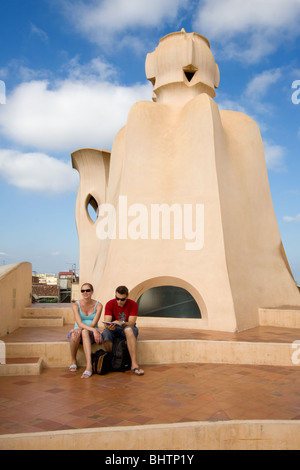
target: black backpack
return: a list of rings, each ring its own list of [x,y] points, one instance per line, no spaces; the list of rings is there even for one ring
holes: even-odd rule
[[[112,354],[105,351],[101,349],[92,354],[92,363],[93,373],[96,374],[100,375],[104,375],[111,371],[111,364]]]
[[[124,372],[131,369],[131,360],[127,345],[126,339],[118,338],[117,337],[114,341],[113,345],[111,363],[111,371],[118,372]]]

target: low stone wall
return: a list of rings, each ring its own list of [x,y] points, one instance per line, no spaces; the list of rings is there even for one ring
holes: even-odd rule
[[[167,450],[160,453],[161,458],[171,450],[177,450],[177,454],[182,455],[182,451],[189,451],[184,454],[192,456],[196,450],[300,450],[300,421],[223,421],[221,422],[200,422],[137,426],[130,426],[110,428],[86,429],[12,435],[0,435],[0,450],[99,450],[103,451],[114,450],[126,450],[128,455],[128,451],[141,450],[151,450],[153,455],[157,455],[157,451]],[[194,456],[194,464],[198,463],[199,456]]]
[[[24,308],[31,305],[32,277],[32,264],[25,262],[17,264],[0,267],[0,336],[3,336],[12,332],[19,327],[19,321],[24,312]]]

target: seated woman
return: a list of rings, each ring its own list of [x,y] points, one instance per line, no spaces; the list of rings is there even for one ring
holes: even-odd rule
[[[81,378],[86,379],[92,377],[91,348],[92,343],[102,344],[102,337],[98,328],[98,324],[102,311],[103,305],[92,298],[94,290],[92,284],[86,283],[81,286],[82,300],[74,302],[72,307],[75,319],[75,328],[68,333],[68,338],[70,342],[70,347],[72,360],[72,364],[69,369],[72,372],[77,372],[77,367],[76,356],[80,344],[83,344],[83,347],[86,359],[86,369]]]

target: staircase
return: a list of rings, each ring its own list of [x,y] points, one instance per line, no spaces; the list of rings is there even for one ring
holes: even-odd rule
[[[33,304],[32,306],[24,309],[24,315],[20,321],[20,327],[61,327],[67,324],[71,325],[74,321],[74,317],[72,311],[72,304],[50,304],[51,306],[48,304]]]
[[[74,323],[72,309],[72,304],[34,304],[29,307],[24,309],[24,314],[19,323],[19,329],[14,333],[2,339],[5,343],[6,349],[6,364],[0,364],[0,376],[13,376],[40,375],[44,366],[48,367],[47,360],[44,358],[50,356],[50,362],[55,361],[55,357],[60,353],[68,356],[67,343],[48,341],[48,332],[54,328],[56,330],[63,329],[66,324],[71,330]],[[31,334],[32,329],[40,334],[41,341],[37,343],[34,337],[34,333]]]

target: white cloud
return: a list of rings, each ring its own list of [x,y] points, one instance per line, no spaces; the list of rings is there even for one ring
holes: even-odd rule
[[[225,94],[219,93],[218,92],[218,97],[217,95],[216,101],[220,110],[227,110],[239,112],[246,114],[247,114],[246,108],[245,108],[241,102],[241,99],[240,101],[231,99],[227,96]]]
[[[200,5],[199,16],[198,21],[202,22],[206,21],[207,25],[214,37],[218,37],[224,35],[231,37],[239,33],[246,33],[252,28],[259,30],[262,29],[279,30],[286,29],[288,25],[292,27],[296,26],[300,11],[300,7],[299,0],[208,0],[204,0]]]
[[[133,0],[95,0],[72,2],[69,0],[63,0],[65,1],[61,4],[68,19],[70,19],[76,29],[85,35],[90,41],[100,44],[109,44],[112,40],[115,44],[116,35],[121,43],[124,39],[124,35],[120,37],[119,33],[124,32],[133,28],[152,28],[169,21],[174,21],[178,15],[179,9],[188,4],[187,0],[153,0],[149,1]]]
[[[99,82],[102,81],[115,79],[117,76],[117,71],[113,65],[108,63],[104,58],[96,57],[89,62],[85,64],[81,64],[79,61],[79,55],[69,60],[63,68],[66,73],[67,77],[72,80],[82,80],[82,77],[86,77],[86,82],[90,82],[95,80]]]
[[[77,172],[72,169],[71,165],[62,161],[44,154],[38,153],[22,153],[17,151],[2,149],[0,152],[0,175],[7,183],[23,189],[39,191],[51,193],[62,193],[68,191],[75,191],[78,187],[78,177]]]
[[[24,83],[17,87],[7,99],[6,107],[1,108],[0,121],[0,129],[4,137],[8,138],[19,144],[45,152],[62,151],[70,152],[83,147],[110,147],[117,132],[125,125],[130,108],[136,101],[145,100],[151,100],[152,92],[152,86],[148,84],[129,87],[122,86],[108,82],[87,78],[86,81],[69,79],[54,83],[47,81],[33,81]]]
[[[33,35],[37,35],[42,41],[47,43],[48,41],[48,36],[46,32],[39,28],[35,25],[32,22],[31,24],[31,32]]]
[[[246,97],[252,100],[260,100],[268,91],[272,85],[278,81],[282,77],[282,73],[280,69],[273,69],[271,70],[267,70],[258,75],[253,79],[251,81],[247,86],[245,94],[246,94]]]
[[[221,44],[227,58],[235,58],[251,62],[255,62],[260,60],[265,56],[275,51],[282,40],[299,36],[300,4],[299,0],[204,0],[199,3],[199,8],[194,21],[193,25],[196,30]],[[239,41],[236,40],[238,36]]]
[[[40,80],[45,79],[49,76],[50,72],[45,69],[40,69],[36,70],[31,68],[26,65],[26,60],[22,58],[23,59],[13,59],[8,62],[5,68],[0,69],[0,73],[1,77],[5,78],[10,81],[10,79],[16,80],[16,79],[20,82],[35,80]]]
[[[117,133],[126,123],[129,110],[136,101],[152,99],[152,86],[147,82],[143,85],[138,84],[130,87],[118,85],[111,80],[116,76],[116,69],[99,57],[86,64],[80,64],[78,56],[68,62],[68,79],[55,81],[45,80],[27,81],[17,86],[7,99],[7,104],[1,107],[0,120],[0,130],[4,139],[13,141],[11,147],[36,149],[38,151],[29,153],[12,150],[0,150],[0,176],[10,184],[26,189],[56,193],[78,189],[78,175],[71,167],[70,153],[76,149],[85,147],[110,148]],[[69,164],[47,155],[54,151],[66,152]]]
[[[287,150],[283,147],[279,145],[275,145],[270,143],[266,141],[264,141],[265,154],[266,158],[267,166],[270,170],[278,171],[279,172],[284,171],[286,170],[285,159],[287,155]]]
[[[6,103],[6,85],[4,81],[0,80],[0,105],[5,105]]]
[[[288,216],[283,217],[283,219],[284,221],[289,223],[290,222],[295,222],[300,223],[300,214],[299,214],[294,217]]]
[[[255,113],[270,114],[275,106],[271,102],[272,100],[268,102],[265,99],[267,94],[272,90],[272,86],[278,86],[277,83],[283,75],[280,68],[273,69],[264,71],[253,78],[248,84],[242,97],[242,100],[248,103],[255,112]]]

